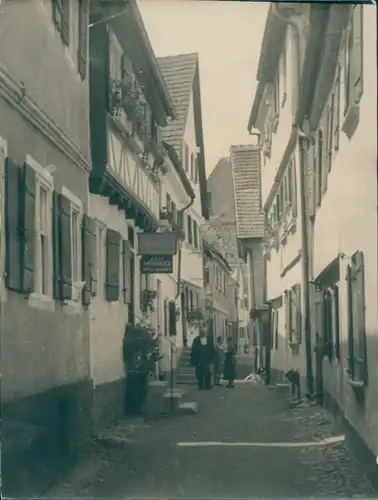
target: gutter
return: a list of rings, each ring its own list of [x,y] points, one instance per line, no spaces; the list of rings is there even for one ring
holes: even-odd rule
[[[182,255],[182,249],[180,248],[178,252],[178,264],[177,285],[177,289],[175,297],[175,301],[179,298],[181,291],[181,275]],[[180,219],[183,220],[182,217],[184,213],[185,212],[193,205],[195,198],[194,196],[187,205],[177,212],[180,214]]]

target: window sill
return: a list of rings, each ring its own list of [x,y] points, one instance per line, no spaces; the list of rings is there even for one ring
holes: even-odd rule
[[[53,298],[51,297],[36,293],[33,293],[29,295],[28,300],[28,306],[37,309],[50,311],[54,312],[55,310],[55,304]]]
[[[349,378],[348,381],[348,385],[350,385],[354,390],[359,391],[363,391],[365,388],[365,383],[361,380],[354,380]]]
[[[72,300],[67,300],[63,302],[63,310],[66,314],[77,315],[75,314],[80,314],[82,310],[82,307],[81,302]]]

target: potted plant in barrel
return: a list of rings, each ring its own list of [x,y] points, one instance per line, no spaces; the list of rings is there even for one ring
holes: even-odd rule
[[[159,344],[158,335],[150,325],[139,323],[135,325],[129,324],[126,327],[123,348],[123,357],[127,376],[126,383],[126,412],[129,414],[138,414],[142,413],[144,404],[146,400],[148,392],[148,375],[154,371],[155,364],[161,357],[159,353]]]

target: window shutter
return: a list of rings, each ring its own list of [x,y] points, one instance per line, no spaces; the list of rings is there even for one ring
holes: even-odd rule
[[[333,349],[332,326],[332,308],[331,295],[329,291],[324,293],[323,321],[324,325],[324,331],[326,353],[331,360],[333,356]]]
[[[96,277],[95,260],[96,238],[96,225],[95,220],[84,214],[83,220],[82,239],[82,251],[83,279],[85,283],[82,296],[84,305],[89,305],[91,301],[91,297],[96,289],[95,285]]]
[[[334,107],[333,130],[333,137],[334,151],[338,151],[339,147],[340,125],[340,82],[341,68],[339,63],[338,65],[336,74],[335,87]]]
[[[316,337],[319,341],[324,342],[324,338],[323,315],[323,293],[320,291],[315,291],[315,323]]]
[[[302,285],[298,284],[295,291],[296,297],[296,312],[297,316],[296,323],[296,335],[298,343],[301,343],[302,339],[302,317],[301,290],[301,286]]]
[[[337,358],[340,359],[340,328],[339,307],[339,290],[338,286],[334,286],[333,291],[334,295],[333,296],[334,316],[335,336],[335,353]]]
[[[290,178],[291,186],[291,195],[292,207],[293,217],[297,217],[298,212],[298,208],[297,203],[298,205],[297,196],[297,188],[296,169],[296,165],[294,157],[292,158],[291,169],[291,180]]]
[[[368,380],[367,359],[366,326],[365,311],[366,311],[365,294],[364,258],[364,256],[362,252],[357,252],[355,259],[355,268],[354,268],[356,284],[356,298],[357,322],[356,326],[357,328],[358,350],[358,356],[356,360],[359,372],[359,379],[364,381],[366,385]]]
[[[61,299],[61,255],[60,232],[60,217],[59,194],[54,191],[52,200],[53,204],[53,233],[52,237],[53,249],[53,297],[56,299]]]
[[[352,19],[353,27],[353,44],[352,67],[352,81],[354,96],[354,101],[358,104],[361,98],[363,91],[363,5],[355,5],[353,8],[353,15]]]
[[[88,34],[88,0],[79,0],[79,35],[78,58],[78,68],[80,76],[84,80],[87,75]]]
[[[164,335],[167,336],[168,334],[168,321],[167,317],[168,301],[167,299],[164,299]]]
[[[290,295],[290,300],[291,304],[290,311],[290,315],[291,337],[291,341],[296,343],[298,342],[297,333],[298,328],[297,327],[297,322],[298,316],[297,312],[296,293],[296,289],[295,287],[291,290]]]
[[[176,305],[174,301],[170,301],[169,304],[169,335],[172,336],[176,336],[177,332],[176,331],[177,322],[176,324]]]
[[[71,45],[70,44],[70,0],[61,0],[62,7],[61,28],[61,36],[63,43],[67,46]]]
[[[59,32],[61,31],[62,21],[62,14],[63,6],[62,4],[63,0],[52,0],[52,13],[53,21],[55,26]]]
[[[332,92],[331,100],[328,112],[327,119],[327,166],[325,174],[325,178],[327,179],[327,172],[330,172],[332,166],[333,152],[333,141],[334,119],[335,96]]]
[[[60,274],[61,278],[61,300],[68,300],[72,298],[72,271],[71,238],[71,205],[69,199],[62,195],[59,196],[60,203],[60,240],[61,262]]]
[[[35,256],[35,228],[36,206],[36,176],[35,172],[30,166],[25,163],[23,170],[23,180],[22,185],[23,199],[22,210],[23,208],[22,221],[23,232],[22,243],[22,292],[29,294],[34,291],[34,278]]]
[[[5,231],[6,253],[6,273],[5,280],[7,288],[17,291],[21,291],[22,286],[21,263],[21,252],[22,248],[20,211],[21,203],[21,170],[20,166],[9,158],[6,158],[5,167]]]
[[[106,235],[106,247],[107,251],[106,258],[106,300],[110,302],[114,302],[119,300],[120,284],[120,247],[121,235],[117,232],[108,228]]]
[[[354,376],[354,318],[353,301],[352,278],[352,270],[350,264],[347,267],[347,274],[346,278],[347,284],[347,293],[348,315],[348,373],[353,380]]]
[[[125,303],[130,304],[131,300],[131,280],[130,259],[131,255],[130,248],[130,242],[127,240],[122,240],[122,250],[123,268],[125,288],[123,291],[124,301]]]
[[[287,340],[290,342],[292,341],[291,314],[291,291],[287,290],[285,294],[285,330]]]
[[[172,201],[171,203],[171,198],[169,194],[167,192],[166,201],[166,206],[167,204],[166,208],[168,212],[172,212],[171,211],[172,206],[171,205]]]

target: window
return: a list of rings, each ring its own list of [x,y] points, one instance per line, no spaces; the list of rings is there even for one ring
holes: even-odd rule
[[[188,145],[184,142],[183,144],[184,154],[184,165],[186,172],[190,173],[189,172],[189,149]]]
[[[105,249],[106,247],[106,226],[97,220],[96,225],[96,259],[95,257],[96,267],[97,288],[96,295],[102,299],[104,295],[105,283],[106,257]]]
[[[192,244],[193,239],[192,230],[192,220],[189,214],[187,217],[187,224],[188,236],[188,240],[189,244]]]
[[[198,248],[198,225],[196,221],[193,221],[193,228],[194,246],[196,248]]]
[[[295,345],[299,344],[301,341],[301,323],[302,319],[301,306],[301,287],[298,283],[290,289],[285,291],[285,328],[286,336],[290,344]]]
[[[53,268],[52,227],[52,203],[53,181],[52,176],[40,165],[31,157],[28,154],[26,164],[34,170],[36,182],[35,185],[35,236],[34,271],[34,293],[40,296],[48,297],[52,297],[53,292],[52,288],[53,284],[52,279]]]
[[[190,177],[193,182],[195,178],[195,155],[192,153],[191,152],[190,159]]]
[[[208,268],[205,268],[204,271],[204,286],[208,286],[210,281],[210,272]]]
[[[177,210],[176,205],[172,200],[171,207],[172,219],[175,223],[179,222],[177,220]]]
[[[82,263],[81,256],[82,246],[81,241],[82,209],[82,203],[80,199],[63,186],[62,193],[70,202],[70,228],[71,250],[71,268],[72,290],[72,300],[79,301],[81,291],[82,269]]]
[[[364,256],[362,252],[358,251],[351,257],[351,263],[348,267],[347,273],[348,307],[348,372],[350,377],[353,382],[357,382],[362,385],[367,384],[368,375],[367,358],[367,349],[365,319],[365,281]]]
[[[339,296],[337,283],[323,292],[323,325],[325,345],[325,353],[331,361],[334,357],[335,354],[338,359],[340,358],[340,343],[339,320]]]
[[[363,5],[354,5],[352,9],[351,20],[345,32],[344,53],[344,104],[345,102],[344,114],[347,114],[351,106],[359,103],[363,93]]]
[[[190,290],[189,295],[189,310],[192,311],[193,311],[194,307],[193,298],[193,292],[194,291]]]
[[[172,204],[171,197],[167,192],[166,199],[166,208],[167,212],[171,212]]]
[[[279,346],[279,327],[278,329],[279,321],[279,310],[277,309],[272,309],[271,317],[272,337],[273,341],[274,339],[274,346],[275,350],[278,350]]]

